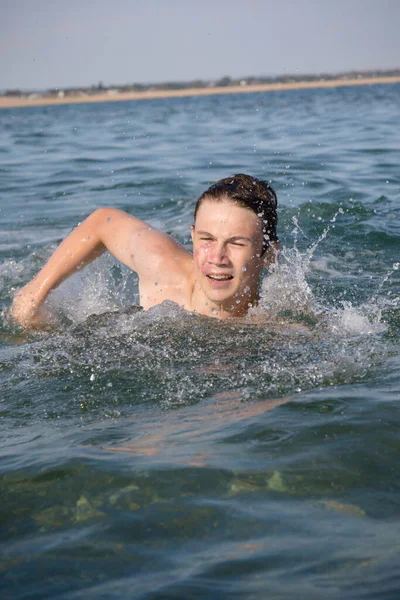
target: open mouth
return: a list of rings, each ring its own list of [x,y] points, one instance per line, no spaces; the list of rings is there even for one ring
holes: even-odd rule
[[[234,279],[232,275],[224,274],[208,274],[207,277],[215,281],[226,281]]]

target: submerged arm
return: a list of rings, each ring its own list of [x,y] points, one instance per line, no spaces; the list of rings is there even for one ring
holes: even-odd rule
[[[82,268],[99,256],[107,249],[119,260],[140,274],[141,265],[137,265],[135,248],[142,246],[147,244],[149,235],[141,235],[149,231],[154,242],[160,242],[159,238],[169,238],[163,234],[154,230],[146,223],[119,210],[110,208],[103,208],[97,210],[68,235],[55,251],[41,271],[24,287],[16,294],[12,307],[12,316],[22,327],[34,327],[40,325],[44,318],[40,316],[40,309],[48,294],[73,273]],[[141,245],[141,237],[144,241]]]

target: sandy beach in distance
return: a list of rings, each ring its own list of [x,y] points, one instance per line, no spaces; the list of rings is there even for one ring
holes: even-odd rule
[[[275,91],[323,88],[400,83],[400,76],[394,77],[379,77],[314,81],[275,83],[239,86],[196,88],[187,88],[179,90],[152,90],[140,92],[123,92],[119,93],[114,91],[90,95],[55,97],[44,97],[32,95],[31,97],[5,96],[0,96],[0,108],[7,108],[85,103],[109,102],[150,99],[214,95],[223,94],[252,93]]]

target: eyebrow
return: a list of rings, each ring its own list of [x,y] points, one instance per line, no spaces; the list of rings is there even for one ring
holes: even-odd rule
[[[242,240],[244,241],[253,242],[255,238],[251,238],[244,236],[233,236],[224,241],[230,242]],[[208,232],[204,231],[197,231],[198,235],[205,235],[211,237],[211,238],[216,239],[214,235]]]

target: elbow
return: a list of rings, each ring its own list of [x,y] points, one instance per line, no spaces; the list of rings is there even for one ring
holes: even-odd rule
[[[97,234],[97,235],[101,241],[103,236],[112,225],[115,219],[122,211],[114,208],[106,207],[96,209],[87,219],[87,224],[89,227],[89,233]]]
[[[111,222],[113,218],[123,211],[110,207],[102,207],[95,210],[95,211],[87,218],[101,224],[105,222]]]

